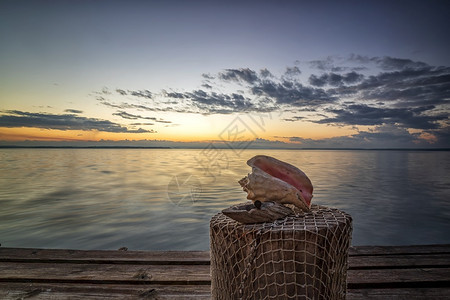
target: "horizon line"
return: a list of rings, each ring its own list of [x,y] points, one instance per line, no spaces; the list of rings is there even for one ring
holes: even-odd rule
[[[100,146],[61,146],[39,145],[34,146],[32,145],[27,146],[25,145],[0,145],[0,149],[59,149],[204,149],[204,147],[180,147],[158,146]],[[395,148],[391,147],[385,148],[369,148],[347,147],[314,147],[294,148],[272,147],[250,147],[245,149],[239,148],[241,150],[309,150],[386,150],[409,151],[450,151],[450,148]],[[236,148],[224,147],[217,147],[217,149],[227,149],[232,150]]]

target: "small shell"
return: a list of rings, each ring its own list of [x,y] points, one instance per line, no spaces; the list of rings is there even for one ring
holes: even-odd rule
[[[283,205],[279,204],[275,202],[266,202],[262,203],[258,201],[255,201],[255,204],[259,202],[261,204],[260,208],[256,207],[252,202],[241,204],[222,210],[223,214],[241,223],[246,224],[260,223],[267,222],[271,222],[284,217],[293,213],[291,209]]]

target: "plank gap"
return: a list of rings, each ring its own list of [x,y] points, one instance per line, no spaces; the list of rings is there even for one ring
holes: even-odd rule
[[[450,265],[418,265],[400,266],[391,265],[387,266],[363,266],[349,267],[348,270],[374,270],[393,269],[391,270],[400,269],[408,269],[427,268],[450,268]]]
[[[75,264],[103,264],[126,265],[210,265],[210,261],[175,261],[167,260],[169,261],[135,260],[96,260],[88,259],[90,260],[74,259],[51,259],[29,258],[0,258],[0,262],[17,263],[45,263],[68,264],[66,263]]]
[[[348,283],[347,288],[351,290],[362,289],[386,289],[399,288],[403,289],[412,288],[446,288],[450,287],[450,281],[446,280],[441,281],[419,281],[397,282],[388,282],[366,283]]]
[[[134,280],[106,280],[84,279],[59,279],[51,278],[53,279],[30,278],[0,278],[0,282],[11,283],[46,283],[77,284],[91,284],[104,285],[110,284],[131,285],[142,286],[146,285],[150,286],[155,285],[163,285],[167,286],[180,285],[211,285],[211,280],[203,280],[181,281],[152,281]]]

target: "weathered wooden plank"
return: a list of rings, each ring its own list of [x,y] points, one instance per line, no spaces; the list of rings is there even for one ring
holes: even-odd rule
[[[29,298],[36,299],[113,299],[205,299],[211,299],[209,286],[188,286],[184,285],[180,286],[149,285],[125,285],[89,284],[57,284],[35,283],[4,283],[0,282],[0,299],[25,299]],[[407,288],[403,289],[348,289],[347,294],[347,300],[373,299],[449,299],[450,292],[450,288]]]
[[[418,255],[394,255],[372,256],[351,256],[348,261],[350,269],[366,269],[389,268],[414,268],[423,267],[427,268],[432,267],[450,267],[450,254],[422,254]]]
[[[56,264],[42,263],[2,262],[0,265],[0,281],[24,281],[47,282],[96,282],[125,284],[128,283],[150,283],[173,284],[210,284],[210,269],[208,265],[128,265],[106,264],[74,264],[60,263]]]
[[[355,300],[378,299],[382,300],[389,299],[403,300],[418,299],[450,299],[450,288],[400,288],[396,289],[348,289],[346,300]]]
[[[104,251],[92,250],[94,251],[78,250],[40,249],[0,248],[0,262],[18,262],[63,263],[128,264],[142,264],[149,265],[153,264],[168,265],[182,264],[209,265],[209,251]],[[412,254],[406,255],[391,254],[383,255],[351,255],[349,258],[349,264],[350,268],[390,267],[441,266],[450,266],[450,253],[438,254]],[[368,253],[365,249],[363,253]]]
[[[418,268],[414,269],[386,269],[364,270],[349,270],[347,276],[348,289],[373,288],[383,288],[396,287],[400,288],[441,287],[450,287],[450,268]]]
[[[206,299],[210,298],[209,251],[93,251],[79,250],[0,248],[0,299],[20,299],[32,296],[36,299],[61,298],[82,299]],[[429,246],[364,246],[352,247],[350,251],[348,278],[348,299],[393,299],[450,299],[450,253],[450,245],[431,245]]]
[[[147,264],[209,264],[210,258],[209,251],[128,251],[106,250],[79,250],[57,249],[44,249],[22,248],[8,248],[0,247],[0,261],[29,261],[50,262],[93,263],[115,263],[138,264],[142,263]]]
[[[366,255],[398,255],[421,254],[441,254],[450,253],[450,244],[438,244],[436,245],[422,245],[400,246],[354,246],[350,247],[349,252],[349,256]]]
[[[197,286],[181,285],[127,285],[95,284],[39,283],[10,283],[0,282],[0,299],[53,299],[132,299],[200,299],[205,300],[211,298],[210,285]]]
[[[206,300],[211,298],[209,286],[175,286],[153,285],[149,286],[143,285],[112,285],[100,284],[96,285],[90,284],[75,284],[9,283],[0,283],[0,299],[25,299],[29,298],[36,299],[77,299],[81,300],[86,299],[189,299],[202,299]],[[380,299],[449,299],[450,292],[450,288],[407,288],[402,289],[348,289],[347,294],[347,300]]]
[[[186,263],[193,264],[208,264],[210,259],[210,255],[209,251],[128,251],[106,250],[79,250],[57,249],[12,248],[0,247],[0,261],[19,260],[29,260],[56,261],[60,260],[67,261],[88,261],[94,263],[110,262],[139,263],[140,261],[151,262],[165,264],[182,264]],[[441,245],[424,245],[402,246],[356,246],[350,247],[349,253],[350,257],[354,256],[399,255],[436,254],[450,254],[450,244],[445,244]]]
[[[184,266],[163,266],[155,265],[143,266],[139,265],[77,264],[65,264],[17,263],[5,262],[0,264],[0,281],[24,281],[28,280],[39,282],[93,282],[116,283],[153,283],[176,284],[210,284],[210,271],[209,266],[198,265]],[[387,286],[406,283],[426,285],[432,283],[438,286],[450,286],[450,268],[418,268],[414,269],[388,269],[348,270],[348,280],[349,288],[356,288],[368,286]]]

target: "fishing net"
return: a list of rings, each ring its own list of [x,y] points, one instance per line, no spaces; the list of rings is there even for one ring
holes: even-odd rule
[[[220,213],[212,217],[210,224],[211,254],[212,299],[345,299],[346,291],[347,266],[348,251],[351,239],[352,227],[350,215],[336,209],[313,205],[308,213],[298,212],[276,221],[257,224],[241,224]]]

